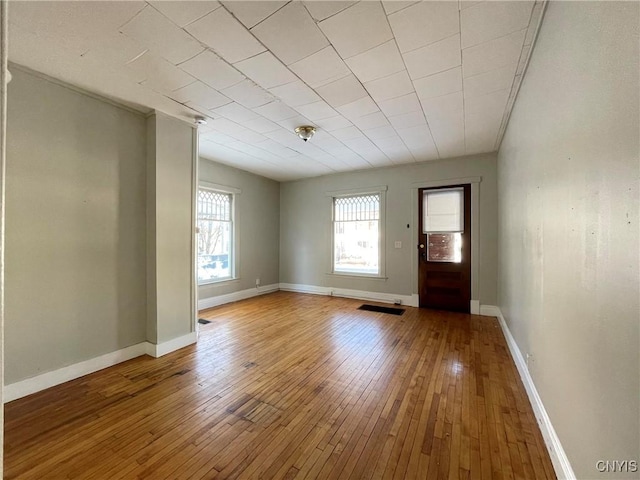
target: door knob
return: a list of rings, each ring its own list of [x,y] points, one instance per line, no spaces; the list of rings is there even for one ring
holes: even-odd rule
[[[422,249],[426,246],[425,245],[421,243],[422,244],[419,244],[418,248]]]

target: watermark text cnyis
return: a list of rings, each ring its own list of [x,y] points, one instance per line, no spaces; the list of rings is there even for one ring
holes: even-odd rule
[[[598,460],[595,465],[597,470],[602,473],[634,473],[639,471],[638,464],[638,460]]]

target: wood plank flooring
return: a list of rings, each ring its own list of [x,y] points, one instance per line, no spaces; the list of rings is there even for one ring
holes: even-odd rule
[[[141,357],[5,405],[5,479],[231,479],[236,478],[293,479],[537,479],[556,478],[529,402],[495,318],[408,308],[403,317],[357,310],[362,301],[279,292],[201,312],[212,324],[202,326],[199,343],[158,359]]]

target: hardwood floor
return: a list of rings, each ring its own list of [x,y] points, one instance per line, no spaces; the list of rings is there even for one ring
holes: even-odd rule
[[[279,292],[201,312],[213,323],[202,326],[199,343],[156,360],[144,356],[5,405],[5,478],[54,479],[229,479],[234,478],[405,479],[536,479],[555,478],[540,432],[497,321],[489,317],[406,308],[403,317],[358,310],[362,301]]]

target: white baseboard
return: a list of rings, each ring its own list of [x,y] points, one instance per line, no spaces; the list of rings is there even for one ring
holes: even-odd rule
[[[196,331],[186,335],[157,345],[147,342],[143,342],[106,354],[52,371],[48,372],[11,384],[5,385],[3,392],[3,401],[6,403],[81,377],[112,366],[146,354],[157,358],[196,342],[197,338]]]
[[[197,332],[190,332],[192,333],[158,344],[146,343],[147,347],[145,353],[153,357],[157,358],[197,342]]]
[[[480,315],[489,316],[500,317],[501,313],[500,309],[496,306],[490,305],[480,305],[479,312]]]
[[[470,313],[473,314],[479,315],[481,312],[480,308],[481,309],[479,300],[471,300],[470,303]]]
[[[398,299],[402,305],[411,306],[418,306],[418,295],[410,295],[394,294],[346,289],[331,287],[323,287],[310,285],[298,284],[280,283],[280,290],[302,293],[307,293],[320,295],[344,297],[362,300],[368,300],[377,302],[394,304]]]
[[[310,285],[302,284],[298,284],[280,283],[279,288],[280,290],[300,293],[304,293],[322,295],[330,295],[331,291],[330,287],[322,287]]]
[[[103,369],[145,354],[147,353],[148,343],[143,342],[138,344],[85,361],[68,366],[14,383],[4,386],[4,403],[9,402],[37,392],[66,382]]]
[[[510,351],[515,363],[533,408],[536,419],[544,439],[547,449],[549,453],[558,479],[575,480],[576,478],[568,458],[564,450],[541,400],[522,354],[506,323],[505,319],[499,307],[487,305],[481,306],[481,314],[484,315],[497,317]]]
[[[252,288],[240,291],[213,297],[203,298],[198,300],[198,310],[202,310],[229,303],[242,300],[261,295],[277,291],[281,288],[279,284],[273,284],[264,286],[256,288]]]

